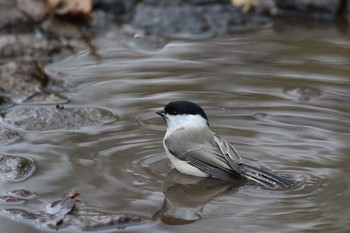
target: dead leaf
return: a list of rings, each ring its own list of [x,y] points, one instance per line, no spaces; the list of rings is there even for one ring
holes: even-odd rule
[[[255,0],[231,0],[231,4],[235,6],[242,7],[241,11],[242,11],[243,15],[244,14],[248,13],[250,9],[258,6],[259,5],[257,1]]]
[[[92,0],[47,0],[49,4],[53,10],[55,14],[60,15],[78,15],[91,17],[92,11]]]

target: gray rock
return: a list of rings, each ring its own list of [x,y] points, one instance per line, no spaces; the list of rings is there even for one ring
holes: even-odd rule
[[[3,145],[7,145],[12,144],[20,140],[21,138],[21,134],[11,129],[0,127],[0,146]]]
[[[29,19],[16,7],[16,1],[14,1],[0,0],[0,29],[2,29],[8,27],[18,26],[22,28],[20,29],[26,29],[24,28],[28,27],[28,23]]]
[[[41,62],[51,62],[72,54],[74,50],[68,44],[64,45],[57,39],[53,39],[39,38],[32,34],[20,33],[22,34],[10,35],[11,34],[0,35],[0,63],[5,63],[10,60],[13,61],[14,59],[21,60],[27,59],[29,58],[37,60]]]
[[[299,101],[304,102],[308,101],[312,99],[320,97],[322,94],[321,90],[317,88],[305,87],[298,87],[294,88],[286,88],[284,89],[284,93],[288,96]]]
[[[123,21],[128,20],[131,16],[138,3],[142,1],[143,0],[94,0],[93,2],[93,6],[94,10],[101,10],[105,12],[110,12],[115,20],[119,21]]]
[[[280,14],[287,15],[301,16],[309,18],[318,19],[334,19],[339,12],[342,5],[342,0],[275,0],[276,5],[280,10]]]
[[[29,220],[40,228],[59,229],[65,228],[70,226],[80,230],[87,231],[121,229],[151,222],[144,217],[133,214],[123,213],[109,213],[100,211],[87,207],[85,203],[75,198],[80,194],[73,191],[69,193],[66,197],[60,200],[49,203],[45,206],[44,210],[36,211],[32,211],[16,208],[9,208],[1,212],[5,215],[15,216],[17,218]],[[13,202],[16,203],[17,199]],[[17,196],[13,197],[17,198]]]
[[[21,204],[30,199],[34,198],[35,196],[33,193],[27,190],[21,189],[17,190],[15,190],[10,192],[8,195],[0,196],[0,201],[7,203],[17,204]]]
[[[40,102],[43,103],[64,103],[68,101],[68,98],[58,93],[59,90],[63,91],[64,90],[62,81],[58,81],[53,79],[46,74],[41,66],[38,62],[34,61],[28,62],[10,62],[0,67],[0,83],[2,95],[8,96],[15,103],[35,102],[36,103]],[[51,91],[54,89],[56,91]]]
[[[16,156],[4,155],[0,155],[0,178],[10,181],[19,181],[24,179],[31,175],[35,168],[34,162],[30,159],[24,157]]]
[[[256,15],[252,11],[245,14],[242,13],[241,8],[235,7],[227,1],[213,1],[209,0],[205,1],[196,0],[188,1],[179,0],[175,1],[163,0],[161,1],[147,0],[142,5],[140,4],[135,11],[133,19],[128,23],[132,28],[140,31],[146,34],[177,38],[206,38],[229,34],[234,32],[247,30],[253,28],[260,27],[268,23],[267,19]]]
[[[110,123],[116,121],[117,119],[116,115],[109,111],[104,109],[94,108],[65,108],[61,106],[54,107],[18,107],[11,109],[3,114],[3,118],[4,122],[13,126],[20,128],[24,130],[35,131],[60,130],[78,130],[90,126],[94,126],[106,123]]]

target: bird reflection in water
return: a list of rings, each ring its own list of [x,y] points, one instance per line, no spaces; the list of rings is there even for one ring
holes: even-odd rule
[[[230,182],[218,179],[198,177],[183,174],[174,169],[167,175],[167,176],[163,184],[162,192],[164,193],[165,197],[162,208],[153,215],[154,220],[159,220],[168,225],[183,225],[192,223],[201,219],[201,215],[205,205],[216,197],[228,195],[236,191],[240,185],[242,185],[244,181],[237,179],[237,182]]]

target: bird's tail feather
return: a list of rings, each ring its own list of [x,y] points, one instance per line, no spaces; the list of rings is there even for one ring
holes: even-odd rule
[[[283,178],[266,171],[260,169],[243,163],[242,163],[240,164],[239,165],[241,174],[248,179],[256,182],[266,187],[273,188],[285,188],[289,187],[294,184],[293,183],[292,181],[287,179],[288,178]]]

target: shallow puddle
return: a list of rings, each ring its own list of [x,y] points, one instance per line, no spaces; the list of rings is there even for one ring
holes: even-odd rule
[[[239,232],[339,232],[349,230],[350,190],[348,183],[350,143],[350,65],[350,37],[348,32],[343,32],[334,25],[310,25],[306,26],[276,23],[273,27],[234,35],[226,38],[198,41],[175,40],[149,49],[144,42],[140,44],[134,39],[113,31],[99,37],[95,40],[101,58],[98,62],[86,50],[47,66],[45,70],[53,76],[58,73],[74,86],[64,93],[71,101],[63,107],[77,106],[106,109],[119,117],[118,121],[74,131],[69,130],[39,131],[24,130],[22,140],[14,144],[1,147],[2,152],[14,154],[30,154],[37,167],[34,173],[22,182],[11,183],[0,179],[0,189],[3,195],[13,190],[26,189],[38,195],[35,202],[25,201],[20,208],[26,210],[41,211],[44,205],[60,198],[73,189],[77,189],[82,199],[93,209],[108,213],[129,213],[153,219],[152,223],[124,230],[132,232],[231,232],[235,229]],[[274,191],[250,184],[224,184],[182,179],[174,180],[174,175],[168,175],[172,168],[164,152],[162,141],[165,131],[164,122],[154,113],[171,100],[190,100],[201,105],[207,113],[212,129],[232,143],[240,153],[244,161],[256,166],[297,179],[300,183],[291,189]],[[0,232],[47,232],[38,225],[1,214],[0,219]],[[0,204],[0,209],[9,209],[11,204]],[[70,232],[69,228],[58,231]]]

